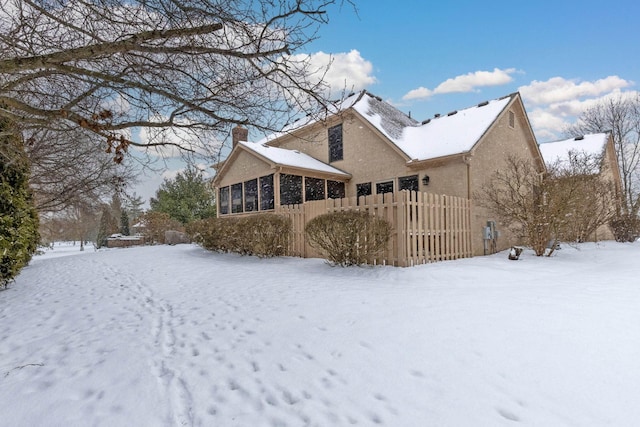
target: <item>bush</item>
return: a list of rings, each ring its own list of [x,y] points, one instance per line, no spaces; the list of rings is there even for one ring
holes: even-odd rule
[[[231,252],[246,255],[253,255],[261,257],[270,257],[286,255],[291,228],[291,222],[287,218],[274,214],[262,214],[253,216],[241,217],[211,218],[193,222],[187,225],[187,233],[191,236],[192,240],[206,249],[221,252]]]
[[[4,287],[26,266],[37,249],[39,238],[38,230],[39,222],[37,213],[28,184],[29,168],[21,140],[14,134],[10,133],[10,128],[6,122],[0,120],[0,165],[0,286]]]
[[[160,212],[151,211],[145,213],[138,218],[139,223],[143,224],[144,228],[142,232],[145,238],[145,242],[148,244],[165,244],[165,235],[166,231],[174,230],[177,231],[183,231],[184,227],[177,221],[170,218],[168,214]]]
[[[370,215],[363,211],[343,211],[318,216],[309,222],[305,228],[305,232],[312,247],[317,248],[331,263],[342,266],[358,265],[372,262],[375,256],[385,249],[391,234],[391,227],[387,220]]]
[[[637,214],[619,214],[610,222],[610,226],[613,232],[615,240],[619,242],[635,242],[640,236],[640,218],[638,218]]]

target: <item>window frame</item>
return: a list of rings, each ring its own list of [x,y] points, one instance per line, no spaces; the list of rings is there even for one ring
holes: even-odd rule
[[[376,194],[378,194],[393,193],[395,188],[395,184],[393,179],[390,180],[382,181],[376,183]],[[385,186],[389,186],[390,184],[390,190],[388,191],[381,191],[379,190]]]
[[[303,177],[300,175],[296,175],[281,173],[279,177],[280,181],[280,186],[279,190],[280,194],[280,206],[290,205],[303,204],[303,187],[304,189]],[[282,197],[286,194],[292,194],[290,193],[283,193],[283,191],[287,190],[283,184],[288,184],[290,188],[292,184],[295,185],[296,189],[299,190],[299,194],[295,194],[296,198],[288,197],[289,198]],[[291,180],[287,183],[282,181],[286,181]]]
[[[230,185],[230,195],[231,209],[231,213],[235,214],[244,212],[244,195],[243,182]],[[238,204],[235,203],[236,198],[234,198],[234,191],[237,193],[239,187],[239,193],[240,195]]]
[[[329,163],[342,160],[344,159],[343,129],[342,123],[333,126],[328,128],[327,134],[328,140],[328,155]]]
[[[369,195],[373,194],[373,189],[372,182],[365,182],[367,183],[362,183],[356,184],[356,194],[357,198],[361,197],[365,197]],[[365,190],[362,193],[361,190]]]
[[[218,191],[219,209],[220,215],[226,215],[230,213],[230,186],[223,187],[219,187]]]
[[[325,188],[326,184],[326,180],[321,178],[310,177],[304,176],[304,202],[309,201],[326,200],[326,193]]]
[[[420,185],[419,181],[419,177],[416,173],[416,175],[405,176],[401,177],[398,178],[398,191],[407,190],[412,191],[416,191],[416,192],[420,191],[419,186]],[[411,186],[413,188],[402,188],[404,187],[406,183],[416,184]]]
[[[345,183],[341,181],[327,180],[326,183],[327,187],[326,196],[327,199],[341,199],[346,197],[346,187]]]
[[[244,192],[243,196],[244,202],[243,204],[244,208],[244,212],[254,212],[259,210],[258,187],[258,179],[254,178],[243,182],[243,188]],[[253,188],[253,193],[249,193],[250,185],[251,187],[253,182],[255,185]],[[252,206],[249,205],[253,202]]]
[[[274,174],[259,177],[259,187],[258,191],[259,197],[259,206],[261,211],[271,210],[275,209],[275,196]]]

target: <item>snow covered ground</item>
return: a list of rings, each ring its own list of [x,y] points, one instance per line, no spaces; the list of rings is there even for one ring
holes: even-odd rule
[[[607,243],[582,245],[580,251],[566,246],[550,259],[541,259],[526,251],[518,262],[507,260],[506,254],[407,268],[332,268],[322,261],[289,258],[267,259],[214,254],[192,245],[145,247],[97,251],[59,247],[35,258],[8,290],[0,292],[0,426],[14,426],[363,426],[638,426],[640,417],[640,244]]]

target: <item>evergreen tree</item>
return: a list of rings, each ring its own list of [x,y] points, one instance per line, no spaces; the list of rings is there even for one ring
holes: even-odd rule
[[[36,250],[39,239],[38,227],[39,221],[28,182],[29,174],[29,165],[26,157],[21,139],[15,130],[6,119],[0,119],[0,286],[6,286],[30,260]]]
[[[143,206],[145,203],[141,197],[134,193],[133,195],[129,195],[125,194],[125,197],[123,203],[123,207],[126,211],[128,216],[129,224],[135,223],[138,219],[144,212]]]
[[[130,235],[130,231],[129,218],[127,211],[124,209],[122,209],[120,219],[120,233],[125,236],[129,236]]]
[[[155,198],[151,198],[150,203],[151,211],[166,213],[171,218],[183,224],[186,224],[194,220],[210,218],[216,216],[216,209],[214,192],[210,182],[206,179],[201,171],[194,168],[189,168],[182,172],[178,173],[174,179],[165,179],[160,188],[157,190]]]

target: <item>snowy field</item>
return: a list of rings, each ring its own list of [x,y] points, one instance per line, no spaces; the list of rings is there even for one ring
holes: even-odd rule
[[[320,260],[268,259],[212,254],[192,245],[147,247],[78,252],[78,247],[59,247],[35,258],[8,290],[0,292],[0,426],[237,426],[241,427],[282,426],[636,426],[640,425],[640,244],[607,243],[582,245],[579,251],[565,245],[552,259],[539,259],[526,251],[518,262],[508,261],[506,254],[407,268],[332,268]]]

